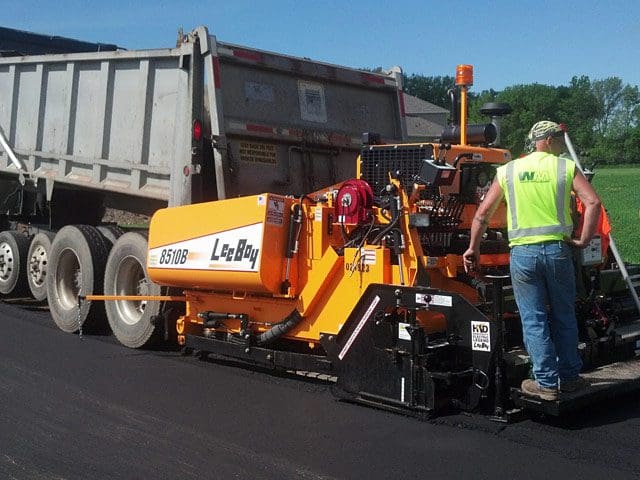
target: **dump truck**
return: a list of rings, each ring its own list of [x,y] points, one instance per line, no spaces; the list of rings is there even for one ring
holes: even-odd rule
[[[159,208],[271,191],[281,194],[299,194],[355,176],[354,157],[359,150],[361,132],[373,128],[390,141],[404,139],[403,105],[400,69],[392,68],[388,74],[378,74],[221,42],[203,26],[188,33],[179,32],[175,48],[9,56],[0,60],[0,294],[17,297],[29,295],[40,301],[47,301],[56,324],[67,332],[102,324],[106,314],[101,304],[76,313],[77,294],[120,292],[120,284],[103,292],[103,273],[108,252],[124,230],[116,223],[103,221],[105,210],[143,221]],[[120,309],[118,322],[128,326],[146,320],[155,307],[150,304],[135,310]],[[117,278],[128,285],[141,284],[140,271],[124,268]],[[147,343],[154,329],[139,338],[120,339],[131,346]],[[56,48],[72,48],[56,41]]]
[[[162,325],[185,351],[231,359],[254,366],[327,374],[335,377],[334,391],[339,398],[424,418],[452,409],[486,413],[498,421],[507,421],[526,409],[556,416],[640,386],[640,359],[635,355],[640,329],[636,287],[640,266],[618,264],[602,235],[576,254],[578,294],[576,302],[580,336],[579,346],[589,387],[549,402],[524,395],[519,386],[531,368],[511,287],[505,204],[501,205],[490,222],[480,248],[483,276],[465,274],[461,257],[469,243],[471,221],[499,166],[512,160],[510,152],[496,145],[497,123],[466,125],[467,90],[472,83],[472,67],[462,65],[456,75],[459,124],[446,129],[438,143],[385,144],[372,131],[364,135],[355,177],[299,196],[266,192],[234,198],[160,209],[152,216],[148,236],[130,231],[118,238],[107,260],[103,284],[116,295],[85,295],[80,298],[79,309],[103,299],[110,319],[119,309],[150,309],[150,302],[160,302],[147,324]],[[133,269],[151,290],[135,293],[137,286],[126,284],[118,276]],[[146,336],[135,326],[110,324],[117,336]],[[509,110],[506,105],[496,104],[483,107],[484,112],[496,118]]]

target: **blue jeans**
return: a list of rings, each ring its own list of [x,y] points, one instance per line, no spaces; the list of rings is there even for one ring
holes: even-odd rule
[[[515,246],[511,249],[511,257],[510,267],[513,289],[522,322],[525,345],[532,362],[534,376],[541,387],[554,388],[558,386],[558,381],[576,379],[583,365],[578,352],[578,332],[575,314],[575,303],[576,293],[574,268],[571,247],[562,240],[529,245]]]

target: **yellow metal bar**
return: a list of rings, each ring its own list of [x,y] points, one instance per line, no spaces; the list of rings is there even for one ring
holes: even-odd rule
[[[186,301],[186,296],[173,296],[151,295],[143,295],[139,296],[133,295],[87,295],[79,298],[88,301],[115,301],[119,300],[138,301]]]
[[[466,85],[461,87],[460,110],[460,145],[467,145],[467,93],[468,89]]]

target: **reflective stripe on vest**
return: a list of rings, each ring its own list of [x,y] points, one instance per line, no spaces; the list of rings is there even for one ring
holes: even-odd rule
[[[557,234],[570,235],[573,229],[573,225],[567,225],[565,219],[565,209],[566,205],[565,201],[566,185],[566,161],[560,157],[557,162],[557,181],[556,214],[559,225],[551,225],[538,227],[524,228],[518,228],[518,224],[516,198],[514,183],[514,162],[510,162],[506,165],[505,176],[511,221],[511,227],[508,231],[509,239],[512,240],[518,238],[540,235]]]

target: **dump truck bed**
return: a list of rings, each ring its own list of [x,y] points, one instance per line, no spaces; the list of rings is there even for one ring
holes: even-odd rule
[[[142,198],[174,206],[266,191],[285,194],[303,193],[353,177],[363,131],[377,131],[387,140],[402,140],[404,131],[400,69],[392,74],[380,74],[219,42],[202,26],[185,36],[176,48],[0,58],[0,127],[26,173],[51,185],[103,192],[108,204],[117,200],[118,208],[136,210]],[[17,168],[4,150],[0,152],[0,177],[16,178]],[[195,139],[195,124],[203,135]]]

